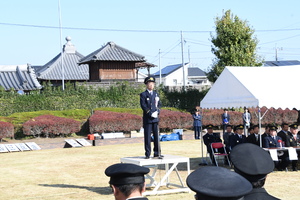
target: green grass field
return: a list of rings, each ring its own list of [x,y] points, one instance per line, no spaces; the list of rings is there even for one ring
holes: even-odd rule
[[[73,199],[108,200],[114,199],[108,186],[109,178],[105,176],[104,171],[106,167],[112,164],[120,162],[121,157],[143,156],[144,152],[142,142],[135,144],[127,144],[77,148],[52,149],[26,152],[0,153],[0,167],[1,171],[0,186],[0,200],[7,200],[11,199],[18,200],[36,199],[43,200],[66,200]],[[300,193],[299,181],[300,179],[300,172],[274,172],[268,175],[266,186],[267,191],[277,197],[283,199],[295,200],[299,199]],[[185,156],[190,158],[191,166],[191,170],[197,169],[201,160],[200,145],[199,140],[180,140],[182,141],[164,142],[161,143],[163,154],[167,154]],[[149,196],[149,200],[193,199],[194,192],[153,196]],[[184,165],[179,165],[179,172],[184,180],[186,179],[186,173]],[[162,169],[158,171],[157,178],[162,177],[164,172]],[[171,180],[176,180],[176,173],[171,175]]]

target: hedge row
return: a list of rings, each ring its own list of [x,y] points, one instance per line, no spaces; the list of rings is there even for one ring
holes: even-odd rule
[[[125,113],[120,113],[108,111],[102,111],[98,110],[93,113],[89,120],[89,127],[90,133],[95,133],[112,132],[125,131],[139,130],[141,126],[141,117],[140,117],[136,115]]]
[[[142,115],[136,109],[132,109],[133,114],[128,114],[132,110],[127,110],[127,114],[122,108],[119,112],[115,112],[104,110],[96,110],[88,120],[87,132],[93,133],[114,132],[128,132],[134,130],[139,130],[142,125]],[[81,129],[83,123],[77,120],[71,119],[67,117],[60,117],[52,115],[40,115],[29,120],[22,124],[22,128],[23,134],[26,135],[53,137],[59,135],[64,136],[73,133],[78,133]],[[170,110],[162,109],[160,115],[160,121],[159,126],[161,131],[168,131],[177,128],[188,129],[192,129],[193,120],[191,114],[183,112]],[[298,116],[298,111],[285,109],[287,110],[269,108],[267,112],[267,108],[262,108],[261,110],[262,116],[266,111],[265,115],[262,120],[262,125],[273,124],[279,125],[284,122],[289,124],[297,122]],[[224,111],[221,109],[216,109],[212,110],[206,109],[202,109],[203,121],[203,125],[212,124],[219,127],[222,123],[221,115]],[[14,126],[10,123],[0,121],[0,139],[7,137],[14,137]],[[230,117],[230,124],[237,125],[242,123],[242,111],[229,111]],[[258,124],[257,109],[249,108],[252,117],[251,124]],[[80,118],[82,119],[86,114],[86,113]]]
[[[28,135],[39,136],[43,136],[47,137],[51,136],[62,135],[64,136],[73,133],[79,132],[80,128],[80,122],[75,120],[51,115],[43,115],[34,118],[28,121],[23,124],[23,134]]]
[[[4,122],[0,121],[0,140],[1,142],[2,138],[10,137],[14,137],[14,128],[13,124],[6,122]]]
[[[294,110],[284,109],[286,110],[270,108],[263,107],[260,111],[261,112],[261,116],[263,116],[262,121],[261,119],[262,126],[266,126],[267,124],[280,125],[283,123],[287,123],[289,124],[296,123],[298,118],[298,111]],[[204,109],[202,110],[203,120],[203,125],[213,124],[214,126],[218,126],[222,125],[222,120],[221,116],[224,111],[222,110],[224,109]],[[230,111],[229,109],[228,113],[230,116],[230,124],[235,125],[241,124],[243,123],[242,116],[243,112],[241,111]],[[251,123],[254,124],[258,124],[258,109],[253,108],[249,108],[249,111],[251,115]]]

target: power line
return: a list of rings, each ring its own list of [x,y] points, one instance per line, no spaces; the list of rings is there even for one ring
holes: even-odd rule
[[[61,27],[62,29],[76,30],[87,31],[99,31],[118,32],[137,32],[164,33],[179,33],[182,31],[170,30],[148,30],[128,29],[109,29],[93,28],[73,27]],[[40,28],[55,29],[59,29],[60,27],[56,26],[37,25],[27,24],[10,23],[0,22],[0,25],[13,26],[18,26],[34,28]],[[260,30],[255,30],[255,32],[272,32],[291,31],[300,31],[300,28],[294,28],[292,29],[280,29]],[[190,33],[210,33],[215,31],[209,30],[211,31],[206,30],[202,31],[196,30],[187,30],[181,32]]]

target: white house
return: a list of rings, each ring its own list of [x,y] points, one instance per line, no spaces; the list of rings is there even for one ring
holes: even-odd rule
[[[171,65],[164,67],[161,71],[161,80],[159,80],[160,78],[160,70],[155,73],[152,75],[156,78],[156,82],[159,83],[163,84],[165,86],[184,86],[183,77],[183,73],[182,64],[174,64],[176,65]],[[185,63],[184,68],[185,66],[185,76],[186,86],[204,86],[211,87],[211,84],[206,75],[204,71],[199,68],[195,67],[189,67],[189,63]]]

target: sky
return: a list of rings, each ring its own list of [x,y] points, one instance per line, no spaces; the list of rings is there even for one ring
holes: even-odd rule
[[[275,60],[277,48],[277,60],[300,60],[300,14],[299,10],[300,0],[254,0],[250,1],[230,0],[216,0],[212,1],[194,0],[153,0],[149,1],[139,0],[43,0],[11,0],[7,1],[1,0],[0,5],[0,28],[1,32],[0,43],[0,65],[16,65],[20,64],[43,65],[60,53],[62,47],[66,42],[65,37],[69,35],[78,52],[85,56],[100,48],[108,42],[113,41],[118,45],[136,53],[143,55],[147,61],[156,65],[151,71],[151,74],[168,65],[182,63],[181,35],[183,39],[183,62],[190,62],[191,67],[198,67],[205,71],[210,67],[215,56],[211,52],[212,43],[210,41],[211,35],[215,35],[215,17],[221,17],[226,10],[230,9],[232,13],[242,20],[246,20],[251,28],[255,30],[254,36],[259,40],[257,54],[267,61]],[[60,29],[60,18],[62,30]]]

